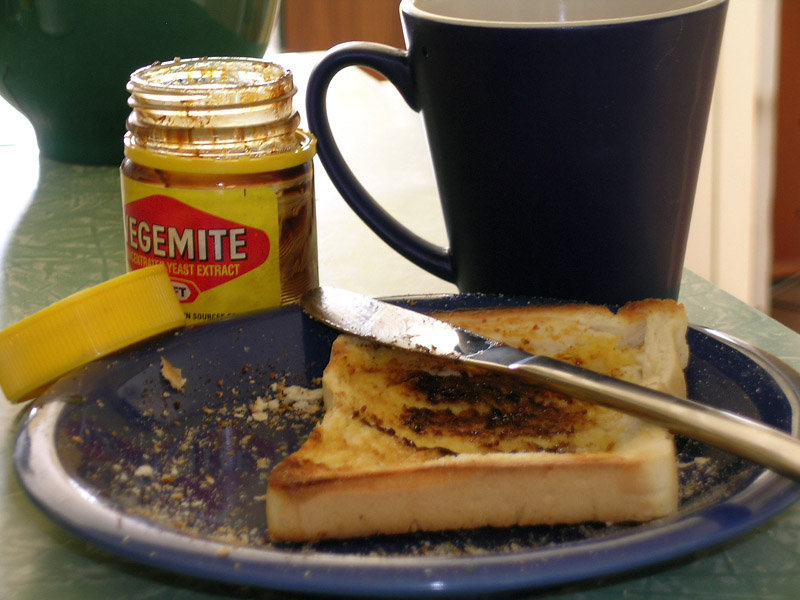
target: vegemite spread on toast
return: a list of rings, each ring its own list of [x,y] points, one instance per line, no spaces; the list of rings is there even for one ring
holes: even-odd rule
[[[357,373],[350,382],[354,389],[352,415],[367,425],[395,436],[416,448],[435,449],[447,454],[545,451],[549,452],[598,451],[609,450],[622,429],[630,426],[630,418],[618,412],[520,382],[512,377],[421,354],[406,352],[355,339],[348,341],[348,352],[340,355]],[[381,389],[379,402],[359,403],[358,399],[376,389]]]
[[[424,395],[429,406],[404,407],[400,415],[401,422],[420,436],[449,434],[468,438],[488,449],[497,447],[501,441],[517,438],[523,450],[540,450],[544,448],[529,438],[530,432],[544,439],[563,434],[572,434],[587,417],[587,408],[585,404],[568,397],[520,383],[505,375],[494,373],[462,373],[437,376],[423,370],[411,374],[406,382],[411,390]],[[556,445],[549,450],[563,449]]]

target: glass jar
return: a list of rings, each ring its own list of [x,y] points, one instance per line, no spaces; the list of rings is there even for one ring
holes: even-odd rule
[[[160,262],[165,264],[190,323],[295,302],[306,291],[318,285],[318,271],[313,176],[314,137],[298,128],[301,119],[291,103],[296,90],[291,72],[278,65],[257,59],[235,58],[203,58],[156,63],[133,72],[127,87],[132,111],[128,119],[121,175],[127,267],[130,271]]]

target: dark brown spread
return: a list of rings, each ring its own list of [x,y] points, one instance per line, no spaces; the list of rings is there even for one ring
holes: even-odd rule
[[[584,403],[562,395],[518,382],[510,377],[494,373],[469,374],[462,372],[444,375],[418,371],[410,374],[406,381],[414,391],[422,393],[426,399],[427,406],[404,407],[400,417],[403,424],[419,435],[452,435],[468,437],[489,449],[505,439],[529,437],[548,438],[572,434],[579,423],[585,422],[587,409]],[[548,449],[559,451],[559,447]],[[539,449],[539,444],[531,444]]]

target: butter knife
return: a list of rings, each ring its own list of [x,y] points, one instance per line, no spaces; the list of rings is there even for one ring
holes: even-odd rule
[[[743,416],[596,373],[549,357],[533,355],[429,316],[363,295],[337,288],[319,287],[308,292],[301,298],[301,305],[308,315],[336,330],[398,348],[453,359],[470,365],[514,375],[534,385],[580,399],[614,408],[758,463],[794,480],[800,481],[800,441],[781,431]]]

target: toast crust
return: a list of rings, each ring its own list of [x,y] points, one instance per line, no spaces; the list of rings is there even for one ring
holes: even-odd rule
[[[559,523],[645,521],[677,511],[678,483],[674,444],[669,432],[616,411],[525,386],[527,391],[516,389],[513,380],[426,356],[387,348],[345,335],[335,341],[323,379],[326,415],[300,449],[276,466],[270,476],[267,495],[267,518],[271,538],[276,541],[303,541],[428,530]],[[440,313],[435,316],[527,350],[554,357],[675,394],[686,394],[683,373],[688,357],[685,311],[672,301],[646,301],[624,306],[616,315],[602,307],[579,305],[471,310]],[[470,403],[463,396],[477,385],[486,391]],[[487,426],[493,417],[500,425]]]
[[[285,462],[287,476],[296,465],[298,477],[292,481],[277,481],[268,499],[268,513],[272,538],[277,541],[308,541],[376,534],[400,534],[425,530],[464,529],[493,526],[565,524],[596,521],[607,522],[645,521],[673,513],[677,508],[677,481],[672,441],[665,432],[652,432],[652,439],[627,453],[582,455],[577,459],[569,455],[542,453],[534,458],[513,454],[498,454],[476,457],[444,457],[422,464],[375,472],[336,473],[316,465],[309,471],[303,463]],[[282,522],[275,534],[276,518]]]

